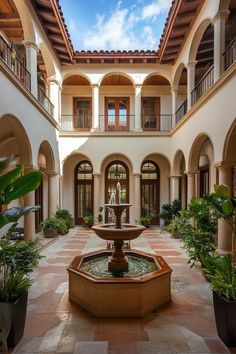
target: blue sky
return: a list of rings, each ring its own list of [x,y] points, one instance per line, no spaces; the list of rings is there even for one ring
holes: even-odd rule
[[[60,0],[61,5],[75,50],[101,50],[113,50],[157,49],[171,1],[172,0],[78,0]]]

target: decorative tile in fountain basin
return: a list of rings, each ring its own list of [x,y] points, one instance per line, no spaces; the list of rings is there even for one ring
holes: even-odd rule
[[[160,305],[171,300],[170,283],[171,269],[162,257],[138,251],[131,251],[125,253],[131,259],[140,259],[149,264],[145,271],[146,274],[141,273],[133,277],[124,272],[118,276],[116,272],[114,277],[111,272],[107,271],[107,278],[105,273],[100,274],[98,268],[97,276],[88,272],[89,265],[91,261],[110,256],[111,252],[104,250],[75,257],[68,269],[69,275],[69,299],[82,307],[96,316],[105,317],[141,317],[153,311]]]

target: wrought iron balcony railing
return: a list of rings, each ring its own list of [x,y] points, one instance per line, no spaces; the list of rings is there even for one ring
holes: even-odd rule
[[[200,98],[206,92],[210,89],[214,82],[214,66],[212,65],[204,75],[195,87],[191,93],[191,103],[192,105],[196,103]]]
[[[30,91],[31,87],[31,76],[22,61],[18,56],[15,50],[9,46],[2,36],[0,36],[0,57],[7,65],[11,70],[20,80],[29,91]]]
[[[185,99],[185,100],[178,109],[175,114],[175,123],[177,124],[181,119],[187,112],[187,99]]]
[[[50,115],[53,116],[54,112],[54,106],[43,90],[38,86],[38,99],[41,104]]]
[[[236,59],[236,37],[235,37],[226,48],[223,54],[224,58],[225,68],[226,71],[228,67],[231,66]]]

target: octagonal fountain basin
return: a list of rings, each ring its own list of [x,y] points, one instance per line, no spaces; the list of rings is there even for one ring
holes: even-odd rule
[[[108,223],[110,224],[105,224],[93,226],[92,229],[99,237],[105,240],[111,241],[120,240],[126,241],[127,240],[131,240],[135,239],[140,236],[140,235],[145,229],[145,227],[141,225],[123,224],[122,224],[121,228],[116,228],[115,224]]]
[[[120,272],[112,272],[108,270],[107,263],[108,258],[111,254],[111,251],[102,250],[97,252],[76,256],[68,268],[69,278],[69,299],[94,315],[100,317],[141,317],[155,310],[157,307],[171,299],[170,286],[171,269],[162,257],[138,251],[129,251],[125,253],[128,258],[129,263],[129,267],[128,271]]]

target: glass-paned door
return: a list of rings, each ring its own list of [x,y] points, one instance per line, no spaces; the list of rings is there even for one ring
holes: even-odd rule
[[[143,97],[142,100],[142,121],[143,129],[146,130],[160,130],[160,98],[158,97]]]
[[[74,97],[74,102],[73,107],[74,105],[73,121],[73,125],[74,129],[83,130],[90,130],[91,126],[91,98],[84,98]]]
[[[142,164],[141,171],[141,216],[151,216],[151,224],[159,224],[160,202],[160,174],[159,167],[152,161],[146,161]]]
[[[93,180],[92,167],[89,161],[82,161],[76,166],[75,171],[75,224],[83,224],[83,217],[93,215]]]
[[[106,130],[115,130],[113,131],[122,130],[129,130],[129,98],[127,97],[122,98],[120,97],[115,97],[111,98],[107,97],[105,99],[105,108],[106,126]]]
[[[209,195],[209,166],[205,166],[201,168],[200,169],[200,197],[203,197],[205,195]]]
[[[112,193],[113,192],[117,193],[116,189],[117,185],[118,181],[119,182],[121,187],[120,192],[120,203],[129,203],[129,176],[128,167],[123,162],[119,161],[113,161],[107,166],[105,174],[105,203],[109,203]],[[129,211],[127,210],[123,212],[122,218],[125,222],[129,222]],[[108,221],[108,212],[106,207],[105,219],[107,223]],[[117,197],[116,195],[116,199],[118,199]]]

